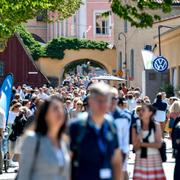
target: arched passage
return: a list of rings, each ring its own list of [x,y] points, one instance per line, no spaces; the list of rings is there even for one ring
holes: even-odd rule
[[[86,49],[81,49],[79,50],[67,50],[65,51],[65,55],[63,59],[53,59],[46,57],[39,58],[37,62],[36,60],[36,63],[40,70],[49,78],[55,78],[59,80],[58,83],[60,83],[63,77],[64,72],[67,67],[70,66],[76,62],[79,62],[79,60],[84,60],[92,62],[90,63],[95,63],[100,67],[105,70],[106,70],[106,72],[110,74],[114,72],[112,71],[117,67],[116,62],[116,50],[114,49],[109,49],[102,51],[98,50]]]
[[[65,65],[63,69],[63,72],[60,72],[60,79],[62,80],[65,76],[67,74],[78,74],[87,75],[89,73],[93,73],[98,75],[102,75],[108,73],[108,71],[106,67],[101,63],[95,60],[89,59],[78,59],[80,60],[75,60]]]

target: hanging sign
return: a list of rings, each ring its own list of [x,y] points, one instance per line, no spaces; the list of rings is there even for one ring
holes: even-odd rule
[[[158,72],[163,72],[167,70],[169,65],[168,60],[162,56],[159,56],[153,60],[153,68]]]

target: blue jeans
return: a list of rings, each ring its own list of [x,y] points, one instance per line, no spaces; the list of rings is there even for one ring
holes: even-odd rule
[[[9,140],[9,136],[7,132],[4,132],[2,143],[2,149],[1,149],[4,154],[6,154],[8,152]]]

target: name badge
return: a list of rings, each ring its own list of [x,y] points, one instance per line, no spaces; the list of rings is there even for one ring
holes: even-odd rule
[[[112,173],[111,169],[107,169],[109,168],[105,169],[101,169],[100,172],[100,179],[108,179],[112,178]]]

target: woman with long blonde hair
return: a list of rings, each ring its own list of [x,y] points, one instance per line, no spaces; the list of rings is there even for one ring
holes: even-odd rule
[[[170,107],[169,112],[170,110],[170,114],[169,127],[169,131],[171,137],[172,131],[173,126],[174,128],[176,118],[180,116],[180,100],[176,101],[174,101],[174,102]]]

